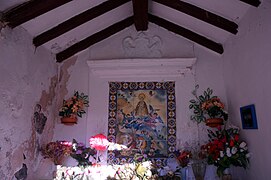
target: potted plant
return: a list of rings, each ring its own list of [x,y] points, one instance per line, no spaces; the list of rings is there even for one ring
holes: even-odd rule
[[[44,158],[45,159],[49,158],[55,165],[62,165],[62,162],[65,156],[69,156],[71,152],[71,144],[69,142],[63,141],[53,141],[48,143],[41,148],[42,155]]]
[[[188,102],[190,102],[189,109],[193,110],[194,115],[191,115],[191,120],[193,120],[199,123],[201,122],[205,122],[207,126],[214,127],[218,126],[219,125],[223,125],[224,121],[226,121],[228,117],[227,113],[224,109],[224,105],[221,101],[217,96],[213,96],[213,90],[209,88],[206,89],[208,90],[203,91],[203,94],[198,96],[197,94],[197,90],[199,87],[199,85],[196,85],[195,89],[192,93],[195,97],[195,99],[192,99]]]
[[[82,114],[86,113],[85,108],[89,106],[88,96],[83,93],[79,93],[77,90],[72,97],[67,100],[63,100],[63,104],[59,112],[59,116],[62,116],[61,121],[62,123],[67,124],[76,124],[77,122],[77,116],[82,118]]]

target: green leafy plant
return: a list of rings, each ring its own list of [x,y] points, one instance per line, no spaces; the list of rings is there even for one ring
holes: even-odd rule
[[[213,96],[213,90],[209,88],[206,89],[208,90],[203,91],[203,94],[198,96],[197,93],[197,91],[199,87],[199,85],[197,85],[196,84],[195,89],[192,93],[193,94],[195,98],[190,100],[189,103],[190,101],[189,109],[193,110],[193,115],[191,115],[191,120],[193,120],[199,123],[201,122],[205,122],[206,119],[211,118],[218,118],[218,117],[222,118],[226,121],[228,117],[228,115],[226,111],[224,109],[224,105],[221,101],[217,96]]]
[[[77,90],[72,97],[67,100],[63,100],[63,104],[59,112],[59,116],[66,117],[74,117],[79,116],[77,117],[82,117],[82,114],[86,113],[86,111],[84,109],[89,106],[89,103],[88,96],[83,93],[79,93]]]
[[[94,157],[96,153],[96,150],[91,148],[92,147],[86,147],[85,144],[81,143],[79,143],[74,139],[73,138],[72,145],[72,150],[70,154],[70,156],[76,160],[78,162],[78,166],[85,166],[92,165],[92,163],[89,159],[91,155],[95,160],[95,158]]]

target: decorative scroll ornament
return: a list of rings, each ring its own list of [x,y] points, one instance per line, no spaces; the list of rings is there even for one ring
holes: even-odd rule
[[[162,43],[161,38],[158,36],[156,36],[148,37],[145,33],[141,32],[137,35],[138,36],[134,38],[130,36],[124,38],[123,43],[123,48],[126,56],[129,57],[162,57],[162,53],[161,49]]]

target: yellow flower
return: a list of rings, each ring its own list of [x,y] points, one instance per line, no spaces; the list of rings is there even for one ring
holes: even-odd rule
[[[140,163],[137,167],[136,170],[136,172],[139,176],[144,177],[144,175],[147,171],[147,168],[145,167]]]
[[[74,113],[77,112],[78,108],[77,106],[73,106],[72,109],[73,114]]]

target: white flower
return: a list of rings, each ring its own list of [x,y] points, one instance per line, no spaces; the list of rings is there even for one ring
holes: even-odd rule
[[[80,167],[76,166],[71,169],[73,170],[75,174],[82,174],[82,169]]]
[[[230,149],[231,148],[227,148],[226,151],[227,156],[230,157],[232,156]]]
[[[70,168],[66,170],[66,175],[70,176],[73,175],[74,172],[72,168]]]
[[[223,158],[224,156],[224,152],[222,151],[220,151],[220,157]]]
[[[232,154],[236,154],[237,152],[237,148],[236,147],[232,147],[231,152]]]
[[[251,153],[247,153],[246,156],[246,158],[250,158],[251,157]]]
[[[151,161],[146,161],[142,163],[142,166],[148,168],[152,167],[151,166]]]
[[[150,170],[146,170],[148,171],[144,174],[148,177],[151,177],[152,176],[152,172]]]
[[[243,142],[238,146],[241,148],[245,148],[246,147],[246,143],[244,142]]]

